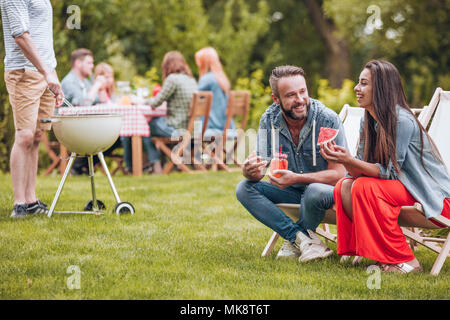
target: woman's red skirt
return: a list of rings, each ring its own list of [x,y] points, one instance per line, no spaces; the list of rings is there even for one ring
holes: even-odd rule
[[[412,206],[416,201],[399,180],[387,180],[369,177],[360,177],[355,180],[352,187],[352,199],[353,221],[348,217],[344,211],[341,198],[341,184],[346,178],[341,179],[336,185],[334,191],[334,196],[337,215],[337,254],[342,255],[358,255],[384,263],[395,264],[406,262],[414,259],[414,255],[398,223],[398,218],[402,206]],[[443,216],[450,219],[450,198],[444,200]]]

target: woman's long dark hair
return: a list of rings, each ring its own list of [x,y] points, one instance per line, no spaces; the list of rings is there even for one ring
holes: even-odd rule
[[[363,67],[371,72],[373,92],[372,102],[373,110],[377,119],[376,121],[366,109],[365,114],[365,118],[362,136],[364,140],[364,161],[381,164],[387,168],[391,159],[395,171],[399,174],[400,170],[397,160],[396,144],[397,130],[397,122],[398,118],[396,110],[397,105],[406,110],[411,114],[417,123],[420,129],[421,150],[420,155],[422,165],[428,174],[431,176],[424,164],[423,159],[424,135],[426,135],[432,146],[433,154],[437,160],[443,163],[442,159],[434,143],[424,128],[414,115],[406,100],[406,96],[402,84],[400,74],[394,65],[389,62],[381,60],[371,60]],[[375,126],[378,121],[378,127]]]

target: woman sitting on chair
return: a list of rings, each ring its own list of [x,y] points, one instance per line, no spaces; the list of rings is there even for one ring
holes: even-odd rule
[[[204,135],[207,137],[222,135],[225,127],[227,116],[226,111],[228,100],[228,95],[230,91],[230,83],[223,69],[218,55],[215,49],[211,47],[205,47],[195,53],[195,60],[199,70],[199,78],[198,87],[200,91],[211,91],[213,94],[212,106],[209,117],[208,125]],[[235,129],[235,123],[232,121],[229,129]]]
[[[358,104],[366,110],[361,125],[360,142],[356,158],[352,157],[347,150],[331,143],[321,145],[321,153],[325,159],[344,164],[350,176],[342,179],[335,185],[334,194],[337,216],[337,253],[341,255],[357,255],[376,260],[379,267],[386,272],[408,273],[421,271],[422,267],[414,255],[406,240],[398,223],[398,218],[402,206],[413,206],[417,201],[421,204],[428,219],[442,215],[450,219],[450,179],[438,150],[424,128],[416,118],[407,103],[399,72],[390,62],[374,60],[366,64],[360,75],[359,82],[355,88]]]
[[[171,51],[165,54],[162,64],[163,83],[161,91],[154,97],[148,99],[148,104],[154,108],[159,106],[165,101],[167,101],[167,116],[154,118],[149,123],[151,132],[151,136],[167,137],[171,137],[177,129],[186,129],[189,121],[189,110],[193,94],[198,91],[196,81],[193,77],[190,69],[181,53],[177,51]],[[150,140],[150,146],[152,155],[149,160],[153,168],[153,173],[158,174],[162,173],[162,167],[158,152],[154,143]]]

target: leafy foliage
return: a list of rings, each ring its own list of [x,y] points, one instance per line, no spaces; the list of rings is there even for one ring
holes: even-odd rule
[[[336,90],[320,79],[331,79],[327,66],[330,50],[319,34],[317,25],[306,4],[310,1],[282,0],[124,0],[80,0],[75,3],[81,10],[80,29],[69,29],[66,23],[72,14],[67,9],[74,4],[71,0],[52,1],[54,13],[54,46],[58,62],[57,71],[61,79],[70,69],[70,54],[75,48],[83,47],[91,49],[95,55],[95,62],[105,61],[114,66],[116,79],[130,81],[136,86],[148,85],[151,89],[161,78],[160,66],[165,52],[176,49],[183,53],[195,75],[197,71],[193,53],[205,46],[216,47],[233,88],[244,88],[252,91],[252,101],[250,125],[257,126],[258,118],[271,102],[270,92],[267,86],[270,72],[275,66],[286,64],[300,65],[305,69],[311,96],[324,100],[333,108],[341,108],[343,103],[350,101],[353,94],[346,84]],[[450,0],[374,0],[369,3],[357,0],[319,0],[321,14],[336,28],[329,34],[349,43],[351,54],[348,58],[352,67],[350,79],[356,80],[364,63],[373,58],[387,59],[395,64],[403,77],[408,99],[412,106],[421,107],[427,103],[437,86],[450,90]],[[5,86],[2,80],[0,87],[0,171],[8,171],[9,154],[14,135],[13,122]],[[379,20],[375,19],[375,11],[368,11],[369,7],[376,5],[379,9]],[[4,54],[3,37],[0,41],[0,53]],[[3,76],[3,60],[0,64],[0,76]],[[368,22],[374,22],[376,27],[368,28]]]
[[[326,0],[323,7],[326,14],[335,21],[341,34],[351,41],[353,50],[354,70],[355,74],[359,73],[365,62],[373,58],[381,58],[389,60],[396,65],[405,80],[406,91],[411,104],[415,106],[423,106],[428,102],[436,87],[449,88],[450,60],[450,1],[392,0],[376,0],[369,3],[356,0]]]
[[[338,114],[342,108],[345,104],[349,104],[351,106],[356,106],[357,104],[356,97],[353,89],[356,83],[346,78],[343,83],[342,88],[333,88],[329,86],[329,81],[326,79],[320,79],[318,82],[318,93],[317,98],[328,107],[333,110]]]

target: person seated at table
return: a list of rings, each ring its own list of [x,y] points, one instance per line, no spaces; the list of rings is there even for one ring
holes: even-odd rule
[[[218,55],[215,49],[211,47],[205,47],[195,53],[195,60],[199,70],[199,77],[198,87],[200,91],[212,91],[213,95],[212,107],[210,112],[208,124],[204,136],[206,137],[210,137],[218,135],[222,135],[225,127],[227,116],[226,111],[228,100],[228,95],[230,91],[230,83],[224,71]],[[230,128],[228,129],[235,129],[234,121],[231,121]]]
[[[67,100],[74,106],[89,106],[98,102],[98,95],[99,89],[103,87],[105,82],[105,76],[100,76],[96,77],[93,83],[90,80],[94,66],[94,59],[93,54],[89,49],[81,48],[73,51],[71,55],[71,62],[72,66],[71,70],[64,78],[61,82],[63,92]]]
[[[358,83],[355,88],[358,103],[365,111],[360,130],[360,142],[356,158],[352,157],[344,148],[330,144],[321,146],[321,153],[327,161],[344,165],[350,176],[340,179],[334,189],[337,217],[337,250],[339,255],[357,255],[378,261],[377,265],[385,272],[408,273],[421,271],[422,267],[414,255],[398,223],[398,218],[402,206],[412,206],[418,201],[423,207],[425,216],[429,219],[440,215],[450,219],[450,179],[440,154],[431,138],[417,119],[407,103],[399,72],[391,63],[381,60],[372,60],[366,64],[360,75]]]
[[[114,71],[112,66],[105,62],[101,62],[95,67],[94,72],[94,79],[97,79],[99,77],[103,77],[104,79],[103,85],[98,89],[98,103],[115,103],[117,99],[115,92],[115,86]]]
[[[167,103],[167,116],[153,118],[149,123],[151,132],[151,136],[170,137],[177,134],[176,129],[186,129],[189,121],[189,112],[191,100],[194,93],[198,91],[197,83],[192,75],[191,71],[182,54],[177,51],[170,51],[165,54],[162,64],[162,72],[163,84],[161,90],[155,97],[151,97],[147,102],[151,107],[155,108],[161,105],[165,100]],[[162,167],[160,158],[156,147],[152,141],[150,141],[150,155],[149,160],[153,168],[153,173],[158,174],[162,173]]]
[[[95,93],[96,97],[94,101],[90,98],[84,99],[81,97],[85,94],[80,92],[80,87],[73,85],[70,74],[64,78],[68,78],[65,84],[71,88],[66,92],[72,92],[71,96],[72,102],[76,107],[79,101],[83,101],[83,105],[90,105],[104,103],[113,103],[116,99],[114,92],[114,71],[111,65],[101,61],[95,68],[94,73],[94,84],[95,90],[90,90],[88,96]],[[92,68],[90,51],[86,49],[77,49],[80,51],[75,50],[71,57],[81,57],[75,59],[75,67],[72,68],[73,74],[80,74],[80,69],[82,74],[88,74],[92,73]],[[71,169],[71,175],[87,174],[89,170],[88,167],[88,160],[84,157],[78,157],[75,160]],[[104,156],[110,155],[116,148],[120,147],[120,141],[118,138],[113,146],[103,152]],[[94,155],[94,165],[96,165],[99,161],[98,157]],[[86,77],[83,81],[88,85],[90,83]],[[87,54],[82,59],[81,54]],[[80,59],[85,61],[80,63]],[[65,90],[63,84],[63,93]]]

